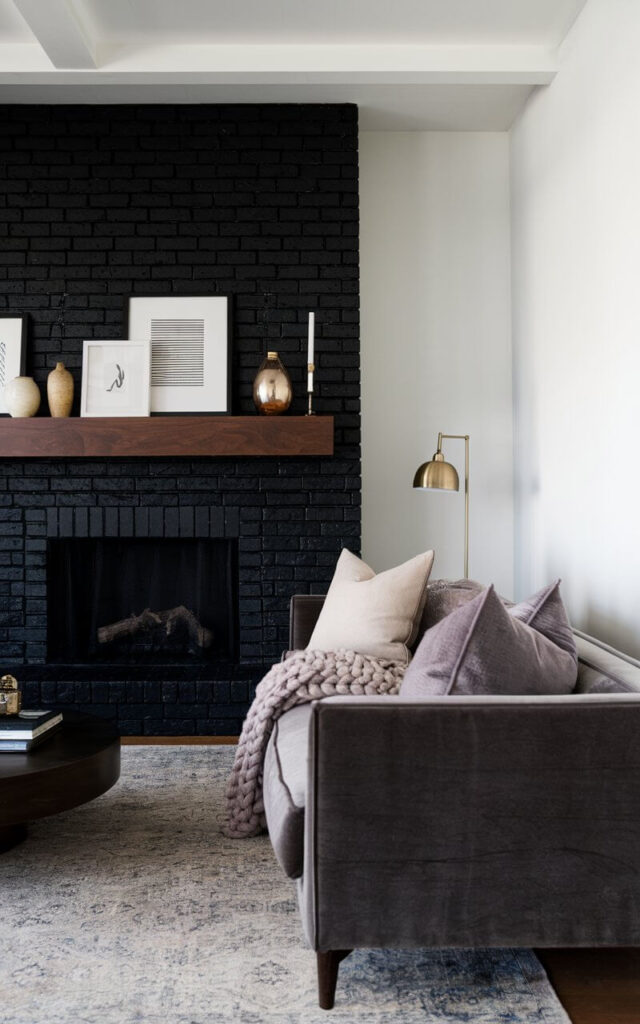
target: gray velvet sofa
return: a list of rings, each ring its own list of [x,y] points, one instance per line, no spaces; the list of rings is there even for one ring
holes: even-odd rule
[[[581,668],[575,694],[561,697],[444,697],[409,700],[398,697],[336,697],[292,709],[278,721],[267,750],[264,774],[264,799],[269,832],[277,859],[297,885],[305,936],[317,954],[320,1006],[332,1008],[339,963],[354,947],[640,946],[640,664],[576,633]],[[294,597],[291,612],[291,648],[306,646],[323,598]]]

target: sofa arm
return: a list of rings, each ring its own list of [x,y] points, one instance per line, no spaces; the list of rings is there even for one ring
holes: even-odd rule
[[[334,698],[314,704],[311,717],[304,870],[300,893],[306,937],[316,950],[382,947],[639,945],[640,939],[640,697],[628,694],[555,697],[443,697],[412,701],[400,698]]]

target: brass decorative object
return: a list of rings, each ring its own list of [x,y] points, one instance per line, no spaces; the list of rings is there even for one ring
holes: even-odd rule
[[[307,415],[315,415],[313,408],[314,372],[315,372],[314,356],[315,346],[315,313],[310,311],[308,325],[308,342],[307,365],[307,382],[308,404]]]
[[[12,675],[6,674],[0,678],[0,715],[14,715],[20,712],[22,704],[22,698],[18,686],[17,680]]]
[[[258,413],[265,415],[278,415],[284,413],[290,406],[293,395],[291,381],[288,373],[275,351],[270,351],[260,367],[253,384],[253,399]]]
[[[49,373],[47,381],[47,395],[50,413],[52,418],[66,418],[70,416],[73,401],[74,389],[74,380],[72,375],[65,367],[64,362],[56,362],[56,368]]]
[[[313,363],[309,363],[307,368],[308,374],[308,407],[306,415],[310,416],[315,415],[315,411],[313,408],[313,375],[315,370],[315,366]]]
[[[432,460],[421,464],[415,474],[413,484],[413,488],[436,489],[455,491],[459,491],[459,476],[454,466],[444,460],[442,452],[442,438],[453,439],[460,439],[465,441],[465,502],[464,577],[468,579],[469,545],[469,435],[450,435],[439,432],[438,437],[437,450]]]

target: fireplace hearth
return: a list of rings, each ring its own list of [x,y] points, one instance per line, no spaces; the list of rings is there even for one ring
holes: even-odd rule
[[[226,539],[163,538],[73,538],[50,540],[47,548],[48,663],[172,666],[235,662],[238,657],[237,541]]]

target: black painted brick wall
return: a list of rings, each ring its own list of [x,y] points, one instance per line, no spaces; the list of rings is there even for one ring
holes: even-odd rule
[[[88,707],[117,718],[123,733],[237,733],[263,665],[277,659],[287,642],[288,604],[292,592],[325,591],[342,544],[360,550],[360,459],[357,109],[352,105],[44,106],[0,106],[0,289],[2,310],[30,315],[27,370],[40,383],[46,415],[45,381],[56,360],[63,359],[76,378],[76,414],[80,388],[82,339],[126,337],[126,301],[129,295],[230,295],[233,301],[233,413],[254,414],[250,385],[267,348],[277,348],[290,371],[296,392],[292,412],[304,413],[307,311],[316,310],[317,411],[336,415],[336,448],[334,458],[212,460],[0,461],[0,664],[29,680],[28,700]],[[96,679],[96,674],[46,665],[46,544],[53,518],[83,532],[137,529],[147,514],[169,534],[192,515],[227,517],[238,524],[240,579],[241,663],[226,679]]]

